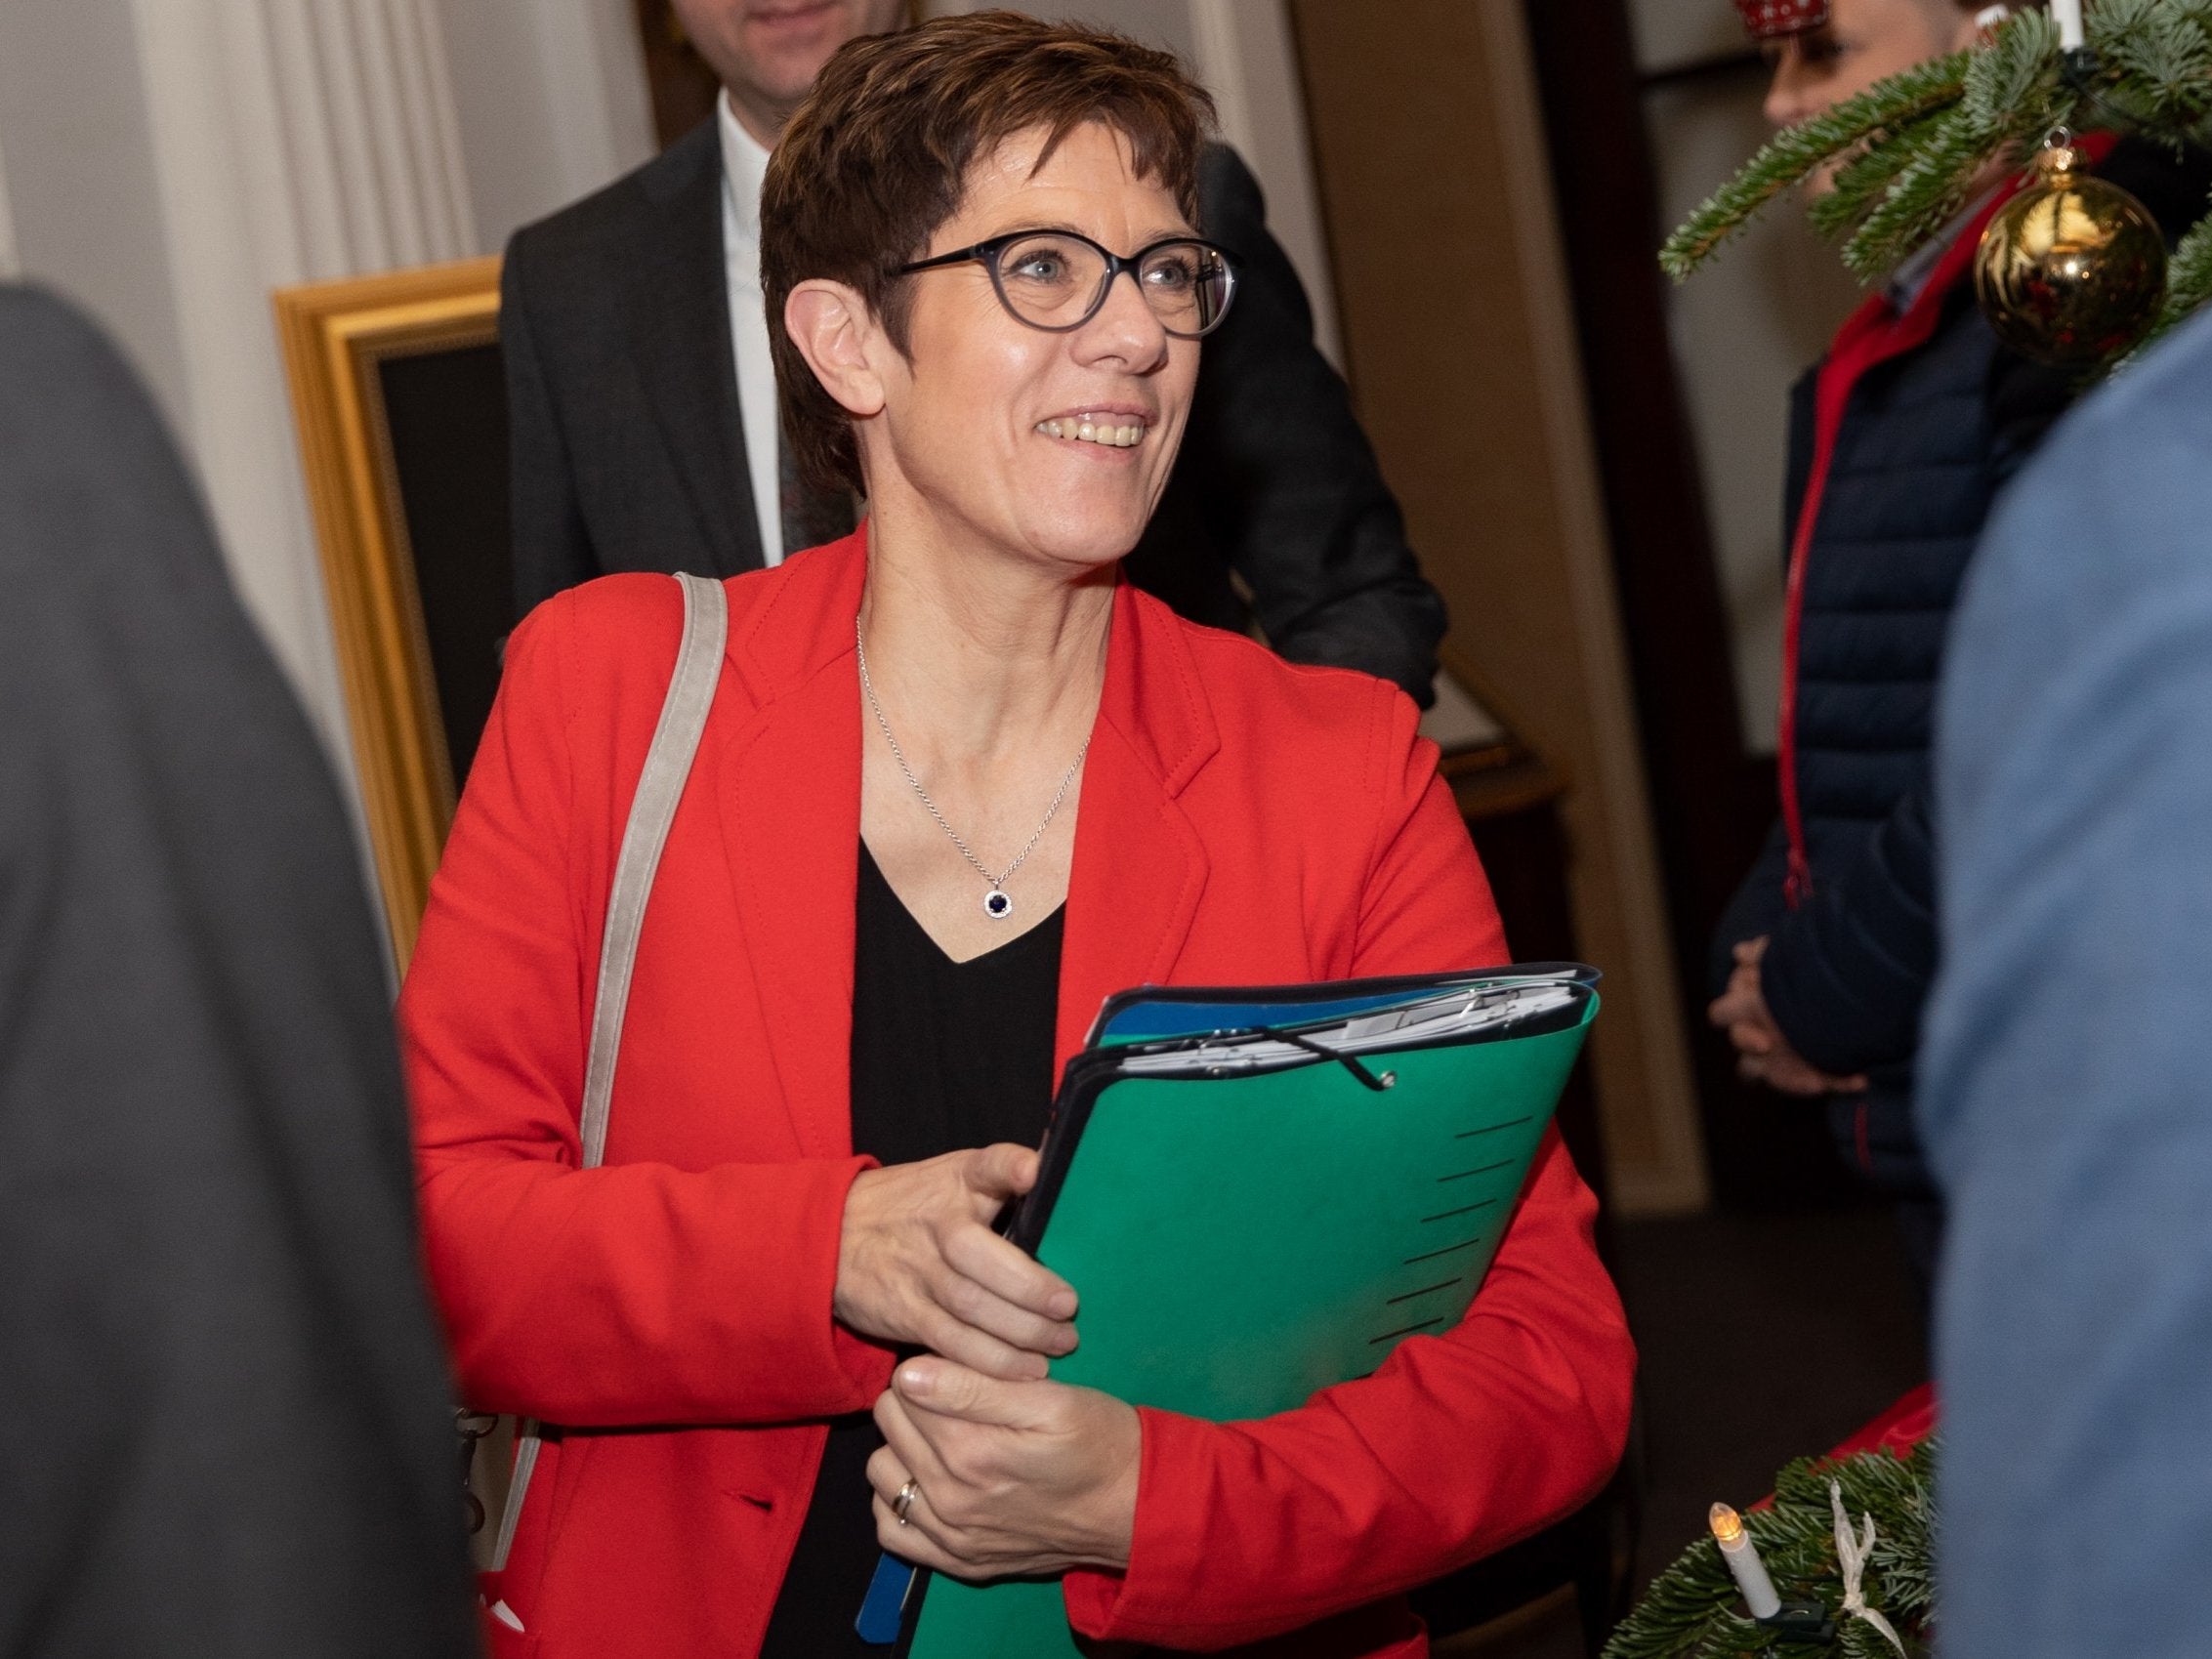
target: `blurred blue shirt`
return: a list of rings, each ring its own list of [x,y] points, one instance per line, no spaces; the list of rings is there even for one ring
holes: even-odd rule
[[[1952,1217],[1938,1297],[1938,1371],[1944,1411],[1939,1601],[1943,1659],[2074,1659],[2101,1652],[2146,1659],[2212,1653],[2212,316],[2201,317],[2074,411],[1999,507],[1954,624],[1938,723],[1937,777],[1943,967],[1929,1018],[1920,1083],[1920,1124]]]

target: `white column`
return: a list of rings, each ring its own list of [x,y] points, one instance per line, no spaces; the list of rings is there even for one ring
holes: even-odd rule
[[[270,302],[271,290],[287,284],[472,254],[476,238],[438,30],[425,0],[132,0],[172,296],[184,360],[183,437],[197,463],[241,595],[308,702],[334,755],[348,755],[347,723]]]
[[[460,116],[460,142],[477,209],[480,252],[497,251],[515,228],[570,203],[650,159],[658,149],[633,0],[436,0]]]
[[[13,279],[21,275],[21,264],[17,249],[8,188],[4,155],[0,155],[0,281]]]

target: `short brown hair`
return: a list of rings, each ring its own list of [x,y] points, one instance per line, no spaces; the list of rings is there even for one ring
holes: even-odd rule
[[[932,235],[959,209],[972,164],[1016,134],[1041,127],[1049,133],[1040,162],[1077,126],[1101,122],[1127,138],[1139,176],[1161,183],[1196,226],[1198,159],[1214,116],[1212,101],[1171,55],[1094,28],[994,11],[941,18],[904,31],[856,39],[832,57],[772,154],[761,206],[762,276],[785,438],[803,474],[818,488],[864,488],[850,416],[821,386],[782,324],[785,303],[799,281],[825,278],[848,284],[864,298],[902,352],[906,347],[907,292],[896,270],[926,253]]]

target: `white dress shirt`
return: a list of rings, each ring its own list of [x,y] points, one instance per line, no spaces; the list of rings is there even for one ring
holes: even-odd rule
[[[741,126],[725,92],[716,104],[724,175],[723,217],[726,280],[736,381],[748,469],[764,559],[768,566],[779,564],[783,557],[776,391],[760,272],[760,198],[770,152]]]

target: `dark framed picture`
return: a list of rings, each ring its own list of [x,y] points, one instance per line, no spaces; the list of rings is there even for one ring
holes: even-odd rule
[[[396,959],[405,967],[457,797],[497,688],[500,645],[512,620],[506,405],[498,340],[499,261],[486,259],[287,289],[274,296],[373,850]]]

